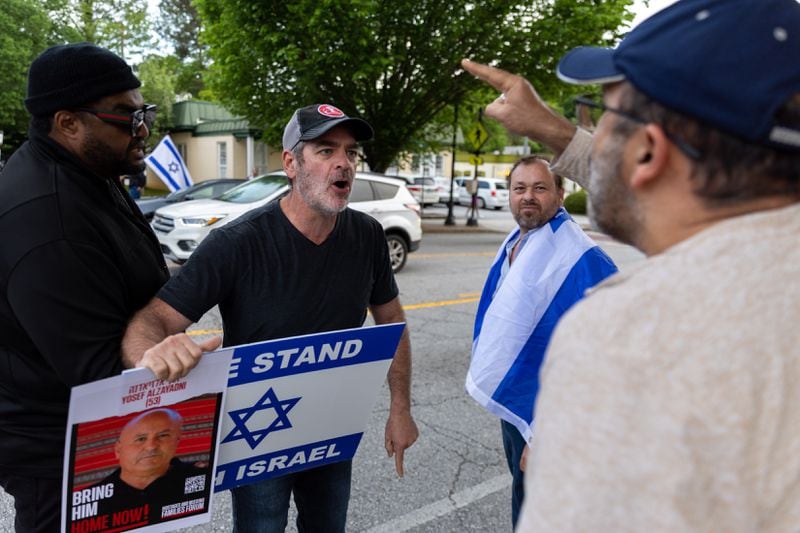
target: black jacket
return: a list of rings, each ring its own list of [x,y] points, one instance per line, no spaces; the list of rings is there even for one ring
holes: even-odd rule
[[[32,134],[31,139],[13,154],[0,174],[0,333],[0,470],[41,477],[61,477],[70,387],[121,373],[120,342],[127,323],[133,313],[145,305],[169,276],[155,235],[117,180],[100,177],[86,170],[79,160],[49,138]]]

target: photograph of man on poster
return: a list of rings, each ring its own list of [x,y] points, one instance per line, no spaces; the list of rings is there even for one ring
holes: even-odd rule
[[[185,463],[175,457],[182,430],[182,416],[172,409],[160,408],[143,413],[134,418],[124,426],[114,447],[114,452],[120,466],[98,484],[104,486],[113,483],[113,496],[102,501],[101,512],[110,513],[149,504],[151,517],[157,521],[162,518],[162,507],[178,503],[196,493],[202,492],[207,482],[205,468]],[[187,514],[189,510],[185,510],[179,514]]]
[[[72,492],[72,521],[81,531],[82,522],[91,523],[93,531],[110,529],[116,531],[128,530],[207,511],[212,478],[209,461],[188,462],[178,457],[178,448],[184,429],[184,419],[177,409],[164,407],[148,410],[135,415],[122,426],[113,445],[113,453],[117,464],[112,472],[93,484]]]

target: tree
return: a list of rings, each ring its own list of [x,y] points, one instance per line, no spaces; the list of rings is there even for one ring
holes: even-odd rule
[[[161,37],[173,45],[175,55],[182,61],[187,60],[204,62],[206,52],[206,48],[199,40],[201,21],[200,17],[191,0],[161,0],[159,4],[159,16],[155,23],[156,29]]]
[[[159,7],[159,16],[154,23],[160,37],[173,46],[174,50],[174,56],[179,59],[179,63],[176,67],[177,78],[175,83],[176,94],[187,94],[197,98],[205,87],[203,76],[206,70],[207,54],[207,48],[200,40],[200,33],[202,22],[198,13],[191,0],[161,0]]]
[[[45,12],[36,0],[2,0],[2,9],[0,9],[0,62],[3,66],[3,73],[0,77],[0,128],[4,133],[2,156],[4,160],[25,140],[29,116],[24,106],[24,101],[27,91],[27,73],[32,61],[47,45],[51,27],[50,22]]]
[[[179,59],[174,56],[163,57],[155,55],[149,55],[137,68],[137,75],[142,83],[141,92],[145,102],[158,105],[157,119],[149,138],[151,142],[158,141],[166,133],[172,123],[172,105],[175,100],[178,72],[182,65]]]
[[[366,160],[373,170],[382,171],[402,152],[426,143],[418,135],[426,125],[433,124],[448,106],[477,91],[486,91],[479,82],[459,69],[459,60],[464,57],[497,64],[532,77],[547,98],[561,95],[551,74],[558,57],[570,47],[580,44],[612,44],[622,21],[632,18],[627,9],[632,0],[543,0],[523,2],[508,0],[302,0],[287,2],[275,0],[195,0],[205,27],[203,35],[213,60],[209,80],[212,90],[233,112],[247,117],[251,123],[264,128],[267,142],[278,144],[282,129],[295,108],[314,102],[332,102],[349,114],[365,117],[376,129],[376,139],[364,147]]]
[[[54,22],[59,39],[63,42],[89,42],[108,48],[127,60],[133,56],[140,55],[151,46],[147,13],[147,0],[45,0],[44,4]]]

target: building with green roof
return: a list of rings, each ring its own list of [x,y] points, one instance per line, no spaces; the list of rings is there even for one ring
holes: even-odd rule
[[[281,150],[274,150],[261,140],[261,130],[251,126],[246,119],[235,116],[218,104],[196,100],[190,100],[173,104],[173,125],[169,130],[169,134],[184,160],[195,183],[216,178],[245,178],[281,168]],[[157,177],[152,176],[149,183],[157,187],[162,187]]]

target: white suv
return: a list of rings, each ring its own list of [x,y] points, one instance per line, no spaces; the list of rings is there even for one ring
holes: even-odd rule
[[[223,226],[250,210],[264,205],[288,193],[288,186],[285,174],[278,172],[258,177],[228,191],[216,199],[190,201],[164,207],[156,211],[152,224],[165,256],[178,263],[185,262],[203,239],[215,228]],[[352,188],[349,207],[373,216],[381,223],[386,235],[393,271],[398,272],[405,265],[408,253],[418,250],[422,235],[419,205],[401,181],[376,174],[357,173]]]
[[[478,178],[478,185],[476,202],[478,208],[491,208],[499,210],[508,205],[509,195],[508,186],[506,180],[490,178]],[[470,206],[472,197],[468,190],[471,179],[467,178],[461,183],[459,191],[458,204]]]

